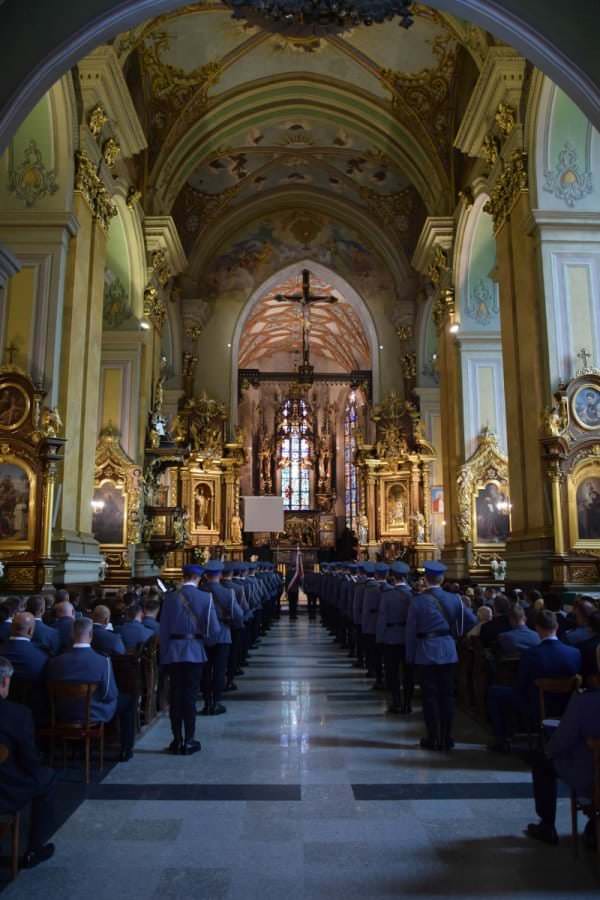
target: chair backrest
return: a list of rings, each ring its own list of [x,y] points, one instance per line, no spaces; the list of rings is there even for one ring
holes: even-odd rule
[[[593,798],[593,802],[597,815],[600,811],[600,738],[588,738],[586,743],[588,748],[593,754],[594,777]]]
[[[582,680],[580,675],[576,675],[571,677],[557,678],[540,678],[535,680],[535,684],[539,691],[540,713],[540,717],[542,721],[546,718],[545,709],[545,695],[547,694],[567,696],[571,694],[581,686]]]
[[[10,755],[10,752],[7,746],[3,744],[0,744],[0,765],[6,762]]]
[[[13,676],[11,680],[9,692],[9,699],[13,702],[21,704],[26,706],[31,707],[34,694],[34,683],[30,680],[19,678]]]
[[[91,704],[92,698],[97,688],[97,683],[60,681],[54,680],[48,682],[48,690],[50,701],[51,723],[53,727],[58,723],[72,721],[68,719],[61,719],[56,712],[70,703],[72,707],[83,703],[84,715],[75,717],[77,721],[81,721],[87,728],[91,722]]]

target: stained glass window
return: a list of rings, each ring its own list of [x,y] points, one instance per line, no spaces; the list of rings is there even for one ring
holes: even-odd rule
[[[356,441],[357,419],[357,400],[355,391],[352,391],[349,396],[345,410],[344,425],[344,468],[345,490],[345,510],[347,527],[356,532],[358,525],[358,481],[357,472],[354,461],[357,445]]]
[[[310,429],[307,405],[303,399],[285,400],[282,406],[280,432],[281,436],[281,456],[282,464],[281,488],[284,501],[284,508],[288,510],[307,510],[311,508],[310,485],[310,474],[312,467],[310,452]]]

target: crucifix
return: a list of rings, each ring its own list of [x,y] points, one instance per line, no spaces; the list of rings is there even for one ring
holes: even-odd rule
[[[274,299],[278,302],[288,302],[300,304],[302,311],[302,365],[299,370],[301,375],[311,376],[312,368],[310,364],[309,341],[310,322],[309,315],[309,309],[311,305],[318,303],[324,303],[333,304],[337,303],[337,298],[330,295],[311,295],[310,286],[310,278],[311,273],[307,268],[302,271],[302,292],[290,295],[277,294]]]
[[[4,348],[4,352],[8,355],[9,359],[8,360],[9,365],[13,365],[13,359],[14,355],[18,352],[18,347],[12,341],[11,344]]]
[[[592,359],[592,354],[582,347],[582,350],[577,354],[577,358],[582,360],[583,370],[587,370],[588,366],[588,361]]]

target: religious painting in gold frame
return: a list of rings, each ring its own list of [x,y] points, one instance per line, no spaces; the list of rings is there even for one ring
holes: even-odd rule
[[[569,543],[571,549],[590,550],[600,550],[600,456],[592,456],[579,463],[567,477],[567,489],[569,520]]]
[[[193,487],[192,521],[194,531],[210,531],[214,530],[214,508],[215,506],[213,485],[205,481],[198,481]]]
[[[479,547],[505,545],[511,531],[510,512],[510,503],[508,491],[508,483],[502,480],[491,479],[475,484],[473,492],[472,503],[472,525],[473,543]]]
[[[11,454],[1,454],[0,459],[0,553],[16,551],[34,550],[36,541],[37,507],[37,480],[35,472],[25,461]]]
[[[577,388],[572,397],[571,402],[571,411],[574,419],[581,428],[587,431],[600,431],[600,390],[597,384],[590,382],[585,382]]]
[[[127,492],[123,483],[107,478],[95,486],[93,498],[92,534],[101,546],[113,548],[125,548],[127,544],[128,500]]]
[[[0,389],[0,432],[15,432],[22,426],[27,419],[31,408],[31,403],[30,398],[22,385],[14,381],[8,381],[3,383]]]

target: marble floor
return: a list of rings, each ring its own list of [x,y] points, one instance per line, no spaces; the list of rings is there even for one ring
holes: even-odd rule
[[[55,835],[56,853],[51,862],[23,874],[2,893],[5,898],[56,900],[120,898],[278,900],[469,897],[478,898],[597,898],[600,885],[592,857],[582,849],[579,860],[572,859],[567,802],[560,801],[559,829],[564,838],[558,848],[541,847],[522,836],[523,825],[534,820],[528,772],[517,759],[492,757],[482,747],[486,736],[467,718],[459,716],[456,729],[457,747],[450,757],[418,750],[421,724],[419,711],[407,718],[384,716],[385,703],[317,622],[277,622],[258,647],[235,695],[228,695],[226,716],[197,720],[203,751],[193,757],[172,757],[162,752],[169,740],[168,720],[162,718],[141,738],[132,762],[115,766],[100,784],[91,786],[86,797]]]

